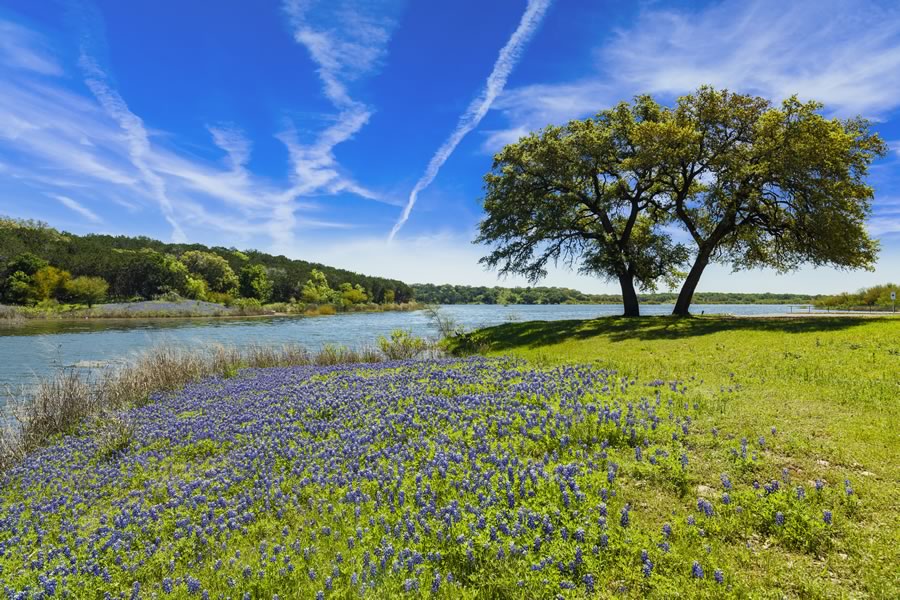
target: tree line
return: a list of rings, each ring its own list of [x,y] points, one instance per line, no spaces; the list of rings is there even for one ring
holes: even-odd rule
[[[620,304],[623,298],[618,294],[587,294],[574,289],[559,287],[495,287],[455,285],[411,284],[417,301],[428,304],[503,304],[524,305],[547,304]],[[754,293],[700,292],[695,295],[694,302],[700,304],[811,304],[817,296],[801,294],[775,293]],[[647,293],[638,295],[639,302],[646,304],[673,304],[677,298],[677,293]]]
[[[789,98],[777,106],[760,97],[703,87],[668,108],[644,94],[587,119],[552,125],[508,145],[495,155],[491,171],[485,175],[484,215],[476,241],[492,248],[480,262],[503,273],[523,274],[534,284],[546,275],[548,263],[560,263],[619,283],[625,315],[639,315],[638,290],[653,291],[661,284],[680,287],[673,313],[687,316],[701,277],[709,263],[722,263],[736,270],[766,267],[785,273],[805,264],[851,269],[873,269],[879,244],[868,236],[865,224],[875,192],[866,182],[870,164],[888,149],[864,118],[831,119],[821,115],[822,104]]]
[[[900,286],[890,283],[862,289],[854,293],[844,293],[818,297],[814,303],[817,308],[847,310],[857,309],[866,310],[886,310],[896,305],[896,300],[891,300],[891,292],[900,297]]]
[[[401,281],[363,275],[310,262],[272,255],[254,250],[240,251],[234,248],[210,247],[198,244],[170,244],[149,238],[92,234],[80,236],[54,229],[41,222],[0,218],[0,301],[15,304],[33,304],[46,300],[69,301],[90,304],[107,299],[121,300],[150,299],[171,293],[184,297],[223,303],[244,300],[262,303],[298,301],[339,304],[410,302],[413,298],[412,288]]]

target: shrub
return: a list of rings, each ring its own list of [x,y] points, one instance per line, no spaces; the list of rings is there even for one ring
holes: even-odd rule
[[[411,331],[398,329],[390,333],[390,340],[381,335],[378,342],[379,347],[382,352],[388,359],[395,360],[406,360],[415,358],[427,350],[427,344],[424,339],[413,336]]]

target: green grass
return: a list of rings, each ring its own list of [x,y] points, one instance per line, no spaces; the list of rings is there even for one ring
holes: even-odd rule
[[[708,409],[697,424],[702,428],[718,427],[721,439],[748,437],[751,443],[763,434],[768,441],[764,469],[757,468],[761,481],[785,467],[808,488],[814,478],[823,477],[830,485],[841,486],[850,478],[858,503],[838,542],[825,552],[805,553],[776,539],[760,538],[755,551],[714,547],[722,560],[747,573],[759,584],[759,595],[900,598],[900,454],[900,319],[829,318],[763,319],[700,318],[684,319],[652,317],[636,319],[609,318],[581,321],[511,323],[478,331],[452,343],[458,352],[471,351],[519,356],[539,365],[591,362],[643,381],[678,378],[707,400]],[[734,466],[723,462],[722,453],[712,442],[700,452],[697,481],[716,482],[721,471],[735,472]],[[650,508],[662,514],[674,508],[668,504]],[[696,494],[685,495],[684,507],[695,501]],[[672,495],[659,495],[660,502],[672,502]]]

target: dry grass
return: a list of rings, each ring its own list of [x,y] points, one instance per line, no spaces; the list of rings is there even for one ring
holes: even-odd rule
[[[5,326],[19,325],[25,322],[25,317],[16,307],[4,305],[0,305],[0,325]]]
[[[384,354],[375,349],[353,350],[341,347],[327,346],[315,354],[301,347],[288,345],[280,347],[250,346],[241,348],[217,347],[194,350],[161,347],[151,350],[129,366],[89,375],[74,369],[64,369],[28,390],[23,390],[7,404],[0,422],[6,424],[0,431],[0,470],[56,436],[72,432],[85,421],[106,421],[116,411],[146,403],[151,393],[177,389],[190,382],[214,375],[233,376],[240,368],[306,365],[325,365],[378,362],[384,360]]]

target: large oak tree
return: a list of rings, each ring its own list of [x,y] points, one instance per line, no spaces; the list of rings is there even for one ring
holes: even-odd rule
[[[674,314],[686,316],[701,276],[709,262],[728,263],[734,271],[765,266],[784,273],[805,264],[852,269],[873,267],[879,245],[867,235],[865,222],[871,211],[872,189],[865,181],[870,163],[886,151],[885,144],[863,118],[829,119],[821,114],[821,103],[799,101],[795,96],[774,107],[764,98],[701,87],[696,93],[680,98],[672,111],[667,109],[642,141],[643,161],[659,169],[659,181],[666,191],[655,196],[656,208],[675,217],[694,241],[693,261],[675,304]]]
[[[658,167],[641,160],[640,140],[643,128],[659,120],[664,113],[650,98],[640,98],[632,105],[625,103],[583,121],[573,121],[563,127],[551,126],[505,147],[495,156],[492,171],[485,176],[484,218],[476,241],[492,245],[494,249],[480,261],[490,267],[499,267],[500,274],[522,274],[533,282],[545,276],[548,263],[561,261],[582,271],[620,282],[625,316],[638,316],[639,308],[635,286],[653,290],[659,280],[670,278],[687,256],[685,247],[673,243],[662,227],[671,216],[654,208],[665,199],[655,197],[662,192]]]

